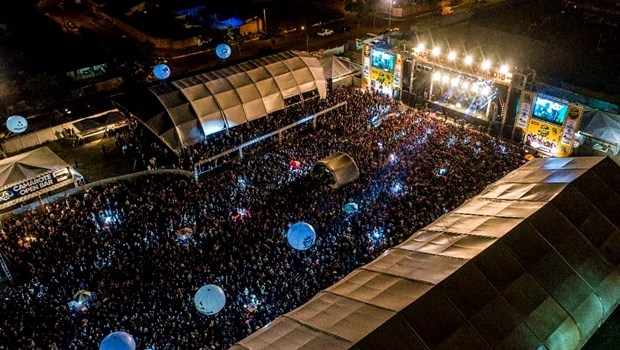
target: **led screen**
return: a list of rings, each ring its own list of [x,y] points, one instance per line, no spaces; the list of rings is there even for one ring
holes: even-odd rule
[[[393,71],[394,67],[394,55],[389,53],[378,51],[372,51],[371,56],[371,65],[374,67],[390,71]]]
[[[534,107],[533,116],[537,118],[554,124],[561,125],[563,124],[566,118],[568,106],[545,98],[537,97]]]

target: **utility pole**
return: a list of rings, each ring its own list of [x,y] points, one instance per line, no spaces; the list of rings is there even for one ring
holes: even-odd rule
[[[263,8],[263,20],[264,20],[263,24],[263,28],[264,32],[267,32],[267,27],[266,12],[266,8]]]

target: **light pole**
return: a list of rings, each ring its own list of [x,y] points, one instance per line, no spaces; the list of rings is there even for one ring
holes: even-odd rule
[[[266,8],[263,8],[263,21],[264,19],[263,25],[263,29],[266,34],[267,31],[267,27],[266,12]]]
[[[301,26],[301,30],[304,31],[306,38],[306,52],[310,53],[309,52],[309,39],[308,34],[306,30],[305,26]]]

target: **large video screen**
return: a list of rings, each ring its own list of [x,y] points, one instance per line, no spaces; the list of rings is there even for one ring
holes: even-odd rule
[[[394,64],[395,56],[390,53],[372,50],[371,55],[371,65],[374,67],[390,71],[394,71]]]
[[[537,97],[535,103],[533,113],[534,117],[551,123],[559,125],[563,125],[566,118],[568,106],[542,97]]]

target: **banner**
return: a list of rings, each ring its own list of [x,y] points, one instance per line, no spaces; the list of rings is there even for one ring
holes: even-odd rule
[[[362,88],[366,87],[371,84],[370,83],[370,45],[366,44],[364,47],[363,52],[363,71]]]
[[[531,115],[532,104],[535,96],[533,92],[527,91],[523,91],[521,96],[520,103],[520,110],[517,116],[516,126],[520,128],[525,129],[528,123],[529,119]]]
[[[401,78],[402,72],[402,67],[403,63],[401,54],[398,54],[397,57],[395,66],[394,71],[393,85],[394,87],[400,89],[402,84]]]
[[[32,197],[32,195],[39,193],[46,189],[51,190],[56,185],[62,182],[65,182],[72,179],[72,175],[69,168],[63,168],[61,169],[47,172],[39,175],[8,186],[0,190],[0,206],[5,207],[7,202],[13,201],[25,197]]]
[[[557,125],[542,121],[531,117],[525,135],[525,144],[529,145],[543,153],[554,156],[558,153],[562,127]]]
[[[570,104],[568,110],[568,117],[565,123],[561,139],[561,146],[557,156],[564,157],[569,156],[572,150],[573,141],[575,133],[577,132],[583,115],[583,107],[578,105]]]

